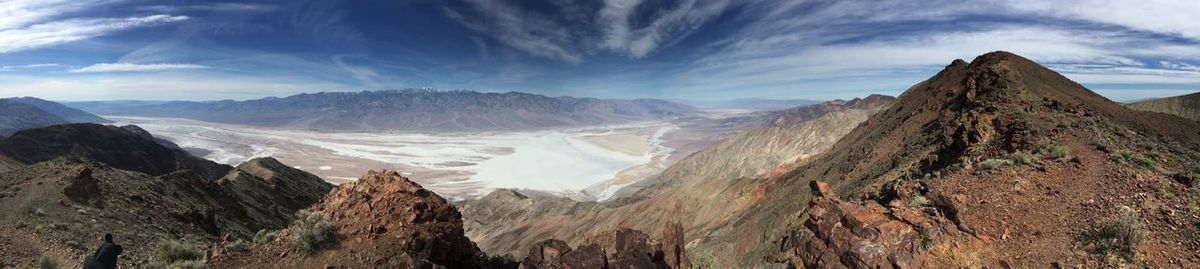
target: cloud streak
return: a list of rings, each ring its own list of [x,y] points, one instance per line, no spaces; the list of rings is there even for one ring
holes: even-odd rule
[[[179,63],[158,63],[146,64],[124,63],[101,63],[71,70],[68,72],[77,73],[94,73],[117,72],[146,72],[165,71],[176,70],[205,69],[210,68],[209,66]]]
[[[77,19],[40,23],[18,28],[0,30],[0,53],[6,53],[33,49],[61,44],[105,35],[113,32],[136,28],[152,26],[187,20],[190,17],[159,14],[139,17],[119,18]]]

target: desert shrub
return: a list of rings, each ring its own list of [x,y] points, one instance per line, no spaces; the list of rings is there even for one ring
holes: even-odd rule
[[[909,202],[910,205],[916,207],[925,207],[930,205],[930,201],[927,197],[920,195],[915,195]]]
[[[158,260],[165,263],[165,264],[172,265],[177,262],[184,261],[199,260],[203,259],[204,255],[197,247],[189,243],[178,240],[162,240],[158,242],[158,251],[157,255]]]
[[[1024,151],[1016,151],[1007,155],[1005,159],[1012,160],[1013,164],[1022,165],[1039,165],[1041,156],[1037,154]]]
[[[276,231],[263,229],[257,232],[253,238],[253,242],[260,245],[269,243],[275,241],[278,237],[280,231]]]
[[[1060,160],[1068,157],[1070,153],[1070,148],[1062,145],[1055,145],[1045,148],[1042,154],[1047,158],[1058,159]]]
[[[14,227],[17,229],[23,229],[28,227],[29,225],[27,222],[23,221],[17,221],[14,223]]]
[[[1084,241],[1095,245],[1098,252],[1105,253],[1116,253],[1129,260],[1133,259],[1139,246],[1144,242],[1148,234],[1147,230],[1135,211],[1128,207],[1123,206],[1119,210],[1115,218],[1100,223],[1098,227],[1084,235]]]
[[[205,269],[206,265],[204,261],[200,260],[188,260],[186,261],[181,261],[169,264],[165,267],[168,269]]]
[[[67,225],[62,223],[51,223],[46,226],[46,228],[50,230],[63,231],[67,230]]]
[[[1156,161],[1144,155],[1136,153],[1126,150],[1121,150],[1110,155],[1110,159],[1119,164],[1135,165],[1140,167],[1147,168],[1152,168],[1156,165]]]
[[[246,241],[241,239],[237,239],[237,240],[230,242],[229,242],[225,245],[224,246],[224,250],[229,251],[242,251],[247,249],[248,245]]]
[[[44,209],[40,207],[36,207],[38,208],[31,208],[29,212],[31,214],[35,216],[41,217],[46,215],[46,213]]]
[[[701,250],[691,250],[688,254],[692,264],[692,269],[711,269],[718,268],[718,264],[719,262],[715,255],[709,252]]]
[[[915,235],[915,240],[919,245],[922,249],[927,250],[933,247],[933,242],[931,237],[927,230],[921,228]]]
[[[167,269],[167,265],[165,263],[159,262],[151,262],[146,264],[141,267],[143,269]]]
[[[981,162],[977,165],[980,169],[987,170],[991,170],[1014,164],[1013,160],[1005,159],[992,158]]]
[[[289,226],[290,239],[301,255],[309,255],[321,249],[329,244],[332,240],[332,227],[325,219],[323,213],[318,211],[302,210],[297,213],[297,219]]]
[[[40,257],[38,264],[39,264],[39,268],[46,269],[55,269],[59,268],[59,264],[58,264],[57,260],[54,259],[44,254]]]

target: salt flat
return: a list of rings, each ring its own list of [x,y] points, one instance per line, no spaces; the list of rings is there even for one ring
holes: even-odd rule
[[[393,169],[409,174],[412,179],[444,196],[463,198],[481,195],[494,188],[520,188],[562,193],[577,193],[590,186],[619,178],[617,174],[624,170],[660,161],[673,152],[661,144],[662,135],[675,127],[669,123],[657,122],[601,127],[521,132],[494,132],[435,134],[377,132],[326,132],[264,128],[212,123],[185,119],[105,116],[121,124],[134,124],[175,143],[199,156],[226,164],[236,165],[251,158],[270,156],[336,183],[352,180],[372,169]]]

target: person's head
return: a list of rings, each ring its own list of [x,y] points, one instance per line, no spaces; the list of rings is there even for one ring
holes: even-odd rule
[[[103,238],[104,242],[112,243],[113,242],[112,235],[110,233],[106,233]]]

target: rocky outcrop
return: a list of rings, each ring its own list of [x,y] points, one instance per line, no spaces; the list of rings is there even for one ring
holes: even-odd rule
[[[814,197],[810,202],[806,213],[808,218],[803,224],[803,229],[791,233],[781,241],[781,247],[791,265],[798,268],[922,268],[930,266],[923,254],[940,237],[962,235],[952,223],[947,223],[937,216],[937,212],[931,208],[919,208],[900,202],[882,205],[872,200],[859,203],[840,200],[833,192],[827,183],[814,181],[810,183]]]
[[[331,240],[325,247],[309,255],[299,255],[290,240],[280,240],[273,243],[254,247],[244,252],[226,253],[212,260],[210,266],[217,268],[481,268],[484,254],[464,235],[460,213],[448,201],[393,171],[371,171],[357,181],[343,184],[337,187],[312,208],[324,217],[330,228]],[[280,238],[287,238],[293,231],[289,228],[280,232]]]
[[[640,231],[626,228],[620,229],[611,233],[611,240],[599,240],[612,242],[605,248],[596,243],[590,243],[582,246],[577,249],[573,249],[564,241],[551,239],[543,241],[533,245],[528,252],[527,256],[521,261],[519,268],[526,269],[555,268],[595,268],[600,269],[611,268],[652,269],[656,268],[671,269],[691,268],[691,264],[684,246],[682,225],[676,223],[671,223],[664,229],[663,238],[659,243],[651,240],[649,236]]]
[[[85,166],[81,166],[63,171],[63,175],[62,180],[66,182],[66,186],[63,190],[64,195],[73,202],[82,204],[95,205],[100,205],[103,200],[103,194],[100,188],[99,181],[93,177],[91,169]]]

